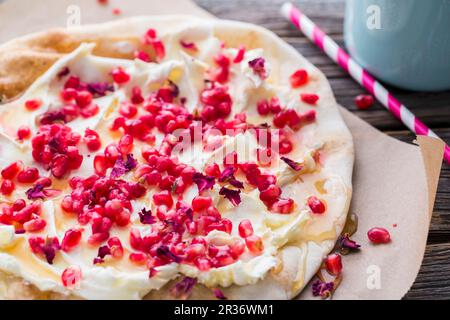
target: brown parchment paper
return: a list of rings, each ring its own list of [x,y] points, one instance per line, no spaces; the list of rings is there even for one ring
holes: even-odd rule
[[[341,109],[342,114],[353,135],[356,153],[353,183],[354,192],[350,212],[356,213],[359,218],[359,228],[353,238],[362,245],[362,250],[358,253],[345,256],[343,260],[344,267],[343,280],[333,299],[401,299],[409,289],[416,277],[423,258],[442,160],[444,144],[439,140],[423,136],[417,138],[418,146],[404,143],[394,139],[378,131],[343,108]],[[213,18],[211,15],[188,0],[110,0],[107,6],[99,5],[96,0],[8,0],[0,4],[0,43],[25,34],[55,27],[66,26],[68,17],[79,8],[82,24],[95,23],[136,15],[169,14],[181,13]],[[391,232],[392,244],[375,246],[368,242],[366,234],[367,230],[376,226],[387,228]],[[311,290],[305,289],[299,298],[311,298]],[[122,14],[118,16],[113,15],[112,8],[121,8]]]

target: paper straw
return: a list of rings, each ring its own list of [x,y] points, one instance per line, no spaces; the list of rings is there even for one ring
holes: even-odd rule
[[[304,14],[291,3],[284,3],[281,9],[281,14],[290,21],[304,34],[332,59],[335,62],[339,65],[355,80],[373,95],[378,101],[415,134],[429,136],[435,138],[440,138],[422,122],[408,109],[402,104],[382,85],[371,75],[354,60],[334,41],[327,35]],[[445,147],[444,158],[449,165],[450,163],[450,148],[447,144]]]

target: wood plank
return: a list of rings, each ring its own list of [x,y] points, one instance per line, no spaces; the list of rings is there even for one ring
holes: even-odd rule
[[[448,299],[450,296],[450,286],[448,285],[450,282],[450,244],[434,244],[427,246],[425,255],[420,272],[414,284],[411,289],[405,297],[405,299]]]

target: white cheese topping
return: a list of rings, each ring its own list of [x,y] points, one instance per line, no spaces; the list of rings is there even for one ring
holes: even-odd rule
[[[269,271],[277,265],[277,252],[285,245],[313,239],[317,241],[332,239],[333,224],[345,203],[344,193],[335,192],[336,188],[344,188],[340,179],[329,179],[325,173],[308,174],[316,169],[312,154],[322,146],[311,147],[314,135],[309,134],[289,157],[305,163],[307,170],[301,175],[282,162],[265,169],[268,173],[276,175],[285,195],[296,200],[296,210],[290,215],[271,214],[259,199],[259,194],[257,190],[243,192],[241,205],[235,207],[217,193],[217,188],[211,192],[223,217],[233,221],[233,230],[231,234],[215,231],[208,234],[207,240],[231,243],[239,237],[237,229],[239,222],[245,219],[251,220],[256,235],[262,237],[265,249],[262,254],[256,256],[246,251],[236,263],[204,272],[190,265],[174,263],[156,268],[158,272],[150,278],[146,269],[133,265],[126,258],[131,249],[128,238],[129,226],[125,228],[113,227],[110,235],[120,237],[126,253],[122,261],[107,261],[99,266],[92,263],[98,248],[89,247],[87,240],[90,230],[84,231],[81,245],[69,253],[59,251],[52,266],[32,253],[28,246],[28,234],[15,234],[12,226],[0,225],[0,270],[19,276],[33,284],[42,291],[49,290],[90,299],[140,299],[152,290],[158,289],[181,274],[197,278],[198,282],[210,287],[252,284],[265,277]],[[38,129],[36,125],[38,117],[57,105],[62,84],[57,75],[65,66],[86,82],[111,81],[109,73],[114,67],[121,66],[131,75],[131,81],[125,85],[115,87],[115,91],[93,101],[100,106],[100,112],[92,118],[80,118],[66,124],[83,136],[86,128],[95,129],[101,135],[103,147],[117,138],[107,128],[118,115],[117,106],[128,98],[131,88],[138,84],[146,95],[156,90],[169,80],[176,84],[180,91],[180,96],[186,98],[186,109],[192,113],[199,105],[199,94],[204,86],[204,73],[212,65],[210,53],[219,51],[221,42],[211,36],[197,43],[199,51],[194,57],[182,51],[173,52],[160,64],[97,57],[92,55],[93,44],[83,44],[75,51],[59,60],[44,74],[16,101],[2,107],[0,113],[0,163],[2,167],[20,159],[27,165],[33,165],[30,142],[16,143],[15,135],[19,126],[28,125],[35,133]],[[247,52],[241,64],[232,64],[229,91],[233,99],[233,114],[247,112],[248,122],[256,124],[267,121],[255,112],[257,100],[272,96],[276,89],[258,76],[249,66],[248,61],[264,56],[263,50],[258,49]],[[201,143],[194,144],[192,152],[178,153],[179,160],[202,171],[208,163],[221,161],[225,152],[237,151],[240,156],[245,154],[246,160],[256,162],[257,141],[249,132],[230,137],[220,137],[220,147],[213,151],[205,151]],[[60,207],[62,196],[69,193],[71,189],[62,183],[63,195],[43,203],[43,215],[47,223],[46,229],[36,235],[58,236],[60,240],[68,228],[79,227],[76,217],[63,213]],[[305,204],[308,196],[318,193],[314,183],[325,178],[321,197],[328,202],[328,213],[320,218],[313,216]],[[78,265],[82,271],[82,282],[73,289],[67,289],[62,285],[60,276],[63,270],[72,265]],[[92,161],[95,155],[82,148],[84,159],[82,167],[72,174],[87,177],[93,173]],[[39,97],[43,102],[43,106],[34,112],[26,111],[23,106],[26,100]],[[151,206],[151,196],[155,190],[150,190],[144,198],[133,202],[134,211]],[[0,196],[0,202],[9,202],[13,199],[24,197],[25,186],[19,185],[10,197]],[[184,197],[189,201],[197,194],[195,185],[186,191]],[[144,230],[149,227],[141,225],[135,211],[132,216],[132,224]],[[237,53],[237,49],[225,49],[224,52],[232,57]],[[155,130],[157,142],[162,140],[163,135]],[[139,149],[143,144],[135,141],[135,148]],[[289,100],[289,96],[279,96],[282,101]],[[265,69],[270,70],[268,60]],[[47,172],[40,167],[42,175]]]

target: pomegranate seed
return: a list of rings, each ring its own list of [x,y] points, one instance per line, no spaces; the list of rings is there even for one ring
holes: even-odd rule
[[[301,86],[306,84],[308,81],[309,76],[307,71],[303,69],[300,69],[296,71],[290,76],[290,83],[292,88],[297,88]]]
[[[282,128],[286,125],[289,120],[288,115],[286,112],[278,112],[280,113],[276,114],[273,120],[273,122],[274,126],[278,128]]]
[[[205,168],[205,174],[209,176],[212,176],[216,178],[219,178],[221,174],[220,168],[218,164],[216,163],[211,163],[213,164],[208,164]]]
[[[145,53],[147,52],[141,51],[136,51],[135,54],[135,58],[143,61],[149,63],[147,62],[151,62],[151,58],[150,58],[149,54]],[[135,103],[134,101],[133,103]]]
[[[370,241],[375,244],[382,244],[389,243],[391,240],[389,231],[387,229],[379,227],[375,227],[371,229],[370,229],[367,234]]]
[[[134,228],[133,227],[130,231],[130,235],[129,240],[131,247],[136,250],[141,250],[142,244],[142,238],[138,229]]]
[[[191,167],[188,166],[188,167],[183,168],[181,172],[180,171],[180,175],[183,181],[184,182],[189,184],[192,183],[192,179],[196,171],[195,168]]]
[[[88,91],[81,91],[77,93],[76,100],[77,105],[81,108],[84,108],[88,106],[92,103],[93,98],[92,94]]]
[[[119,109],[119,113],[126,118],[132,118],[137,115],[138,110],[135,104],[126,102],[122,104]]]
[[[157,37],[157,33],[155,29],[150,28],[150,29],[147,30],[145,35],[145,39],[144,40],[148,41],[144,43],[149,44],[151,40],[156,38]]]
[[[97,175],[98,174],[104,176],[109,166],[108,167],[108,162],[105,156],[103,155],[96,155],[94,159],[93,166],[94,164],[94,169]]]
[[[17,177],[17,181],[21,183],[32,183],[36,181],[39,177],[39,172],[37,168],[32,167],[29,167],[25,168],[19,173]]]
[[[69,170],[69,163],[70,161],[68,156],[62,154],[58,154],[58,155],[54,157],[50,165],[51,169],[51,171],[54,177],[59,178],[63,177]]]
[[[78,266],[72,266],[67,268],[62,272],[61,278],[63,285],[69,289],[75,289],[79,284],[81,280],[82,276],[81,268]]]
[[[186,258],[188,261],[192,261],[196,259],[196,258],[200,256],[204,256],[206,252],[206,249],[204,245],[199,243],[195,243],[197,244],[192,244],[186,248],[185,252],[186,254]]]
[[[314,214],[322,214],[326,211],[326,207],[325,203],[321,200],[314,196],[310,196],[307,200],[307,203],[309,207]]]
[[[230,252],[233,258],[235,259],[239,258],[245,250],[245,243],[242,241],[239,240],[230,246]]]
[[[96,104],[92,104],[88,106],[82,109],[81,108],[80,115],[84,118],[89,118],[95,116],[100,110],[99,106]]]
[[[115,199],[114,199],[106,202],[104,206],[104,215],[109,218],[113,220],[124,208],[121,200]]]
[[[259,175],[256,180],[256,184],[258,188],[258,190],[262,191],[267,189],[270,185],[272,185],[276,184],[277,180],[276,181],[276,176],[270,175]]]
[[[302,101],[308,104],[315,105],[319,99],[319,96],[315,94],[307,94],[305,93],[300,95]]]
[[[45,239],[41,237],[35,236],[31,236],[28,240],[28,242],[32,252],[35,254],[38,254],[42,252],[42,248],[45,244]]]
[[[238,227],[239,235],[243,238],[253,235],[254,232],[253,229],[251,221],[247,219],[245,219],[240,222]]]
[[[278,114],[282,109],[278,98],[274,97],[272,97],[269,104],[271,113],[276,114]]]
[[[122,67],[118,67],[111,72],[112,77],[114,82],[118,84],[123,84],[129,81],[130,79],[130,75],[124,71]]]
[[[162,176],[161,182],[160,180],[158,187],[159,185],[160,189],[170,191],[172,190],[176,179],[172,176],[171,175],[167,175],[163,177]]]
[[[145,264],[147,259],[147,255],[143,253],[131,253],[129,256],[129,260],[133,263],[139,265],[143,265]]]
[[[23,226],[26,232],[37,232],[43,230],[46,226],[47,225],[46,221],[40,218],[35,218],[37,219],[30,220],[24,223]]]
[[[289,109],[285,111],[288,119],[287,123],[289,126],[290,127],[295,130],[299,129],[302,123],[302,119],[298,113],[294,110],[293,109]]]
[[[140,104],[145,101],[142,95],[142,91],[140,87],[138,86],[134,86],[131,91],[131,102],[134,104]]]
[[[259,254],[264,250],[264,246],[261,237],[254,235],[252,235],[245,238],[245,242],[247,247],[252,253]]]
[[[124,155],[131,153],[131,152],[133,148],[133,144],[134,140],[132,136],[128,134],[124,134],[126,135],[122,136],[119,142],[118,148],[120,152]]]
[[[207,271],[211,269],[212,265],[211,261],[209,259],[201,257],[201,258],[196,259],[195,262],[196,267],[201,271]]]
[[[84,139],[84,140],[87,146],[90,151],[94,152],[100,149],[101,147],[101,143],[99,135],[97,132],[88,128],[85,130]]]
[[[33,111],[39,108],[42,104],[43,103],[41,99],[30,99],[32,100],[28,100],[25,102],[25,106],[29,111]]]
[[[78,77],[74,76],[70,76],[67,80],[64,86],[64,88],[71,88],[76,89],[80,87],[81,83],[80,79]]]
[[[169,191],[165,190],[162,191],[153,195],[153,200],[156,205],[164,205],[170,208],[173,204],[173,199]]]
[[[279,142],[279,154],[283,155],[286,154],[290,153],[293,149],[293,147],[292,142],[286,139],[284,139]]]
[[[360,109],[363,110],[367,109],[373,105],[374,103],[374,99],[372,95],[358,95],[355,99],[354,101],[356,106]]]
[[[112,11],[113,14],[116,15],[120,15],[122,13],[121,9],[117,8],[114,8]]]
[[[2,177],[5,179],[7,179],[12,180],[22,169],[23,165],[21,161],[17,161],[4,168],[1,172]]]
[[[70,251],[80,243],[82,237],[82,233],[83,229],[70,229],[65,232],[65,234],[61,244],[61,249],[66,252]]]
[[[325,260],[325,263],[327,271],[332,275],[337,275],[341,273],[342,269],[342,264],[341,257],[339,254],[335,253],[327,256]]]
[[[243,61],[245,55],[245,51],[246,51],[244,47],[242,46],[240,46],[238,51],[234,59],[233,58],[233,63],[239,63]]]
[[[195,212],[199,212],[205,210],[212,205],[212,199],[211,197],[203,196],[196,196],[192,201],[192,207]]]
[[[62,90],[60,94],[61,98],[64,102],[69,102],[75,100],[77,96],[77,91],[73,88],[66,88]]]
[[[32,218],[33,214],[39,216],[42,210],[41,203],[40,201],[36,201],[24,207],[18,211],[14,211],[12,217],[13,220],[20,223],[24,223],[28,221]]]
[[[120,211],[116,217],[116,218],[115,222],[118,226],[123,227],[129,224],[130,223],[131,211],[125,208],[124,209]]]
[[[13,181],[6,179],[2,181],[0,188],[1,193],[6,196],[10,195],[15,189],[15,185]]]
[[[117,237],[111,237],[107,242],[111,252],[111,254],[114,258],[119,259],[123,257],[124,251],[122,244],[119,238]]]
[[[108,239],[109,237],[109,232],[101,232],[99,233],[95,233],[91,235],[88,239],[88,243],[89,245],[96,246],[102,243]]]
[[[272,202],[278,198],[281,194],[281,188],[275,185],[270,185],[266,190],[262,191],[261,190],[260,196],[259,196],[262,201],[267,202]]]
[[[15,211],[19,211],[26,207],[26,203],[25,200],[21,199],[19,199],[15,201],[12,206],[12,210]]]
[[[225,229],[224,231],[229,234],[231,234],[233,225],[232,224],[231,220],[227,219],[223,219],[222,221],[222,225],[223,224]]]
[[[270,113],[270,106],[267,100],[262,100],[257,103],[257,110],[260,115],[266,115]]]
[[[67,118],[70,122],[70,119],[74,119],[79,116],[80,112],[78,105],[70,104],[69,105],[65,105],[62,109],[62,113],[66,116],[66,120]]]
[[[161,182],[162,176],[160,172],[156,170],[153,170],[153,171],[146,175],[145,180],[146,178],[146,182],[150,185],[157,185]]]
[[[110,128],[110,130],[115,131],[119,130],[120,128],[124,128],[126,125],[126,119],[123,117],[119,117],[115,119],[114,119],[113,123]]]
[[[23,140],[29,138],[31,135],[31,129],[27,126],[21,126],[18,128],[17,135],[17,136],[19,140]]]
[[[271,206],[270,210],[277,213],[283,214],[287,214],[292,212],[294,208],[294,201],[291,199],[278,199],[278,200],[274,202]]]
[[[38,179],[35,183],[37,186],[38,184],[43,186],[44,187],[50,187],[52,184],[52,180],[50,178],[46,177],[42,177]]]
[[[216,220],[221,218],[221,215],[218,209],[213,206],[209,207],[206,211],[206,214],[211,217],[214,217]]]
[[[120,152],[115,144],[111,144],[107,146],[104,153],[105,156],[107,161],[111,166],[114,165],[118,158],[119,158]]]
[[[156,55],[157,58],[159,62],[160,61],[165,57],[165,47],[162,41],[160,40],[153,40],[152,45]]]

